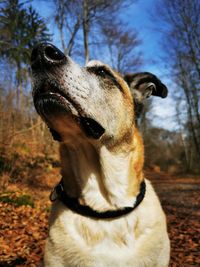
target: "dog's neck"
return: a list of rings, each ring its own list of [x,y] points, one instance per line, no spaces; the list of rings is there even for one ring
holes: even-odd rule
[[[116,209],[134,205],[135,200],[138,193],[140,184],[143,178],[142,167],[143,163],[137,156],[138,152],[134,146],[131,150],[124,152],[110,151],[105,145],[97,149],[90,143],[76,143],[76,145],[65,144],[61,145],[61,162],[62,168],[61,172],[62,174],[65,192],[70,196],[80,198],[81,203],[87,205],[96,210],[100,211],[104,211],[108,209]]]

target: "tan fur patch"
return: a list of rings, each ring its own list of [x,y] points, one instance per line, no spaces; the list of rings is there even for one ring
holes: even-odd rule
[[[134,224],[134,228],[133,231],[136,239],[138,239],[141,234],[140,227],[139,226],[139,222],[137,219],[135,226]]]
[[[80,221],[80,222],[77,223],[77,229],[80,235],[84,240],[88,246],[94,246],[99,243],[104,239],[105,235],[103,232],[99,232],[92,230],[92,228],[88,226],[85,222]]]
[[[134,131],[133,142],[133,147],[132,154],[129,166],[129,185],[128,196],[134,196],[138,194],[141,181],[143,181],[144,177],[143,173],[144,155],[144,151],[142,139],[137,129],[135,127]]]
[[[116,234],[113,238],[114,244],[115,242],[118,246],[122,247],[127,245],[127,243],[125,237],[121,234],[117,233],[119,234]]]

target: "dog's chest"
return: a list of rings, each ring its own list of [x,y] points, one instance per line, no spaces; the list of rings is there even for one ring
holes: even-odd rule
[[[130,215],[120,219],[112,220],[94,220],[87,218],[76,216],[69,211],[63,210],[58,219],[55,220],[51,226],[48,241],[53,251],[59,251],[62,255],[59,256],[65,259],[65,262],[70,262],[74,254],[78,255],[75,261],[79,260],[78,265],[71,264],[70,266],[95,266],[90,263],[93,262],[100,262],[104,266],[123,266],[118,264],[118,262],[122,263],[125,259],[127,260],[133,257],[135,244],[137,238],[136,233],[137,233],[136,229],[138,224],[135,215]],[[109,265],[110,260],[114,261],[116,265]],[[55,240],[52,245],[50,240]],[[59,228],[59,234],[57,233]]]

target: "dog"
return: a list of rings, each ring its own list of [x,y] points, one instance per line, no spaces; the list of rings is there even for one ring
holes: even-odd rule
[[[49,234],[46,242],[44,260],[44,267],[109,267],[113,266],[156,267],[165,267],[169,265],[170,246],[166,224],[166,219],[158,198],[150,182],[144,178],[143,170],[144,152],[142,139],[136,125],[137,105],[141,108],[143,101],[151,95],[166,97],[168,88],[155,76],[150,73],[139,73],[131,75],[122,76],[100,61],[90,61],[85,67],[81,67],[50,43],[40,43],[33,49],[31,59],[34,106],[49,128],[55,140],[60,141],[60,152],[62,181],[54,188],[51,194],[51,199],[53,203],[49,223]]]

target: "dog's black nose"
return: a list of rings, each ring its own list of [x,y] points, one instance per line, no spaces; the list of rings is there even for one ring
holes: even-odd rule
[[[53,45],[49,43],[40,43],[33,48],[31,56],[31,60],[32,68],[36,68],[42,65],[42,64],[49,65],[58,65],[64,62],[66,58],[65,56],[58,48]]]

